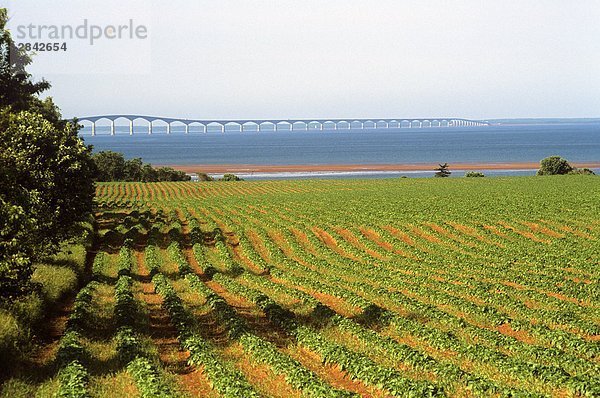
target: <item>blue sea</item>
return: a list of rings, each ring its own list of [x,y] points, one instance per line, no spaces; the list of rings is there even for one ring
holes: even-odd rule
[[[166,135],[166,128],[154,127],[153,135],[148,135],[146,125],[135,126],[134,135],[129,136],[129,126],[117,126],[117,135],[109,136],[109,126],[97,126],[97,135],[92,138],[89,127],[82,129],[81,134],[86,143],[94,145],[94,151],[111,150],[124,153],[127,158],[141,157],[145,162],[163,165],[220,164],[285,165],[342,164],[360,164],[467,163],[495,163],[534,162],[551,155],[559,155],[573,162],[600,162],[600,122],[590,123],[564,123],[512,125],[460,128],[422,128],[304,131],[275,131],[245,132],[234,131],[201,133],[193,130],[186,136],[183,126],[172,126],[172,134]],[[257,179],[272,178],[300,178],[317,177],[321,178],[422,176],[431,175],[430,170],[421,172],[355,172],[333,173],[256,173],[244,177]],[[487,171],[486,175],[529,175],[535,173],[530,170],[511,170],[507,171]]]

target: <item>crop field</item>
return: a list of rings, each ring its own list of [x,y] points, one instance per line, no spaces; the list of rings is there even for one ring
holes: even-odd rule
[[[81,290],[47,322],[55,323],[55,338],[42,342],[29,363],[22,365],[2,386],[3,397],[64,396],[125,397],[392,397],[538,397],[600,397],[600,179],[592,176],[559,176],[553,177],[236,182],[104,183],[97,185],[96,243],[90,251]]]

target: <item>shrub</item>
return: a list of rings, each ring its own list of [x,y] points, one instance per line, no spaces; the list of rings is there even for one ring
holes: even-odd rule
[[[205,173],[201,172],[199,172],[197,173],[198,181],[214,181],[214,178]]]
[[[589,168],[585,168],[579,169],[580,168],[576,168],[567,174],[578,175],[595,175],[595,173],[591,170]]]
[[[473,178],[474,177],[485,177],[485,175],[483,173],[474,171],[470,171],[465,174],[465,177]]]
[[[544,159],[540,161],[540,168],[537,173],[537,175],[562,175],[570,173],[573,169],[566,159],[564,159],[559,156],[551,156]]]
[[[243,181],[243,179],[233,174],[224,174],[222,178],[219,179],[219,181]]]

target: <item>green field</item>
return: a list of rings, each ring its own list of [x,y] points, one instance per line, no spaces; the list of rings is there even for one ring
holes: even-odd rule
[[[143,396],[274,397],[499,396],[546,396],[557,397],[600,396],[600,179],[592,176],[546,177],[235,182],[187,183],[104,183],[97,186],[97,238],[83,275],[83,290],[47,321],[55,324],[56,339],[41,341],[29,360],[19,365],[2,386],[2,396],[81,396],[112,397]]]

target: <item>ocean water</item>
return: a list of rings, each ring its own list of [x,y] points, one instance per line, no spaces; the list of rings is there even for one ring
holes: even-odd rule
[[[92,144],[95,151],[112,150],[124,153],[127,158],[140,157],[147,163],[166,165],[210,164],[302,165],[319,164],[454,163],[479,162],[488,163],[534,162],[551,155],[560,155],[572,162],[600,162],[600,123],[563,123],[541,125],[509,125],[462,128],[435,128],[302,131],[278,131],[244,132],[234,131],[201,133],[193,130],[187,136],[183,131],[183,126],[173,127],[171,136],[155,125],[153,135],[147,135],[147,126],[135,126],[134,136],[129,136],[129,126],[117,126],[117,135],[109,136],[109,126],[97,126],[97,136],[91,137],[89,127],[80,133],[87,144]],[[365,173],[360,174],[365,177],[379,177],[403,175],[424,175],[416,173]],[[509,172],[499,171],[491,174],[531,174],[531,171],[514,170]],[[289,173],[278,177],[304,178],[315,175]],[[335,173],[334,177],[356,176],[356,173]],[[255,174],[253,178],[268,178],[273,176]]]

